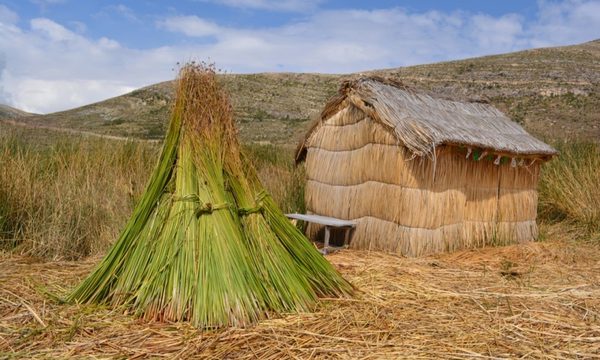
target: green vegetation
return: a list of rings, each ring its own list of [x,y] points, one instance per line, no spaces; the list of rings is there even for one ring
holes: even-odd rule
[[[253,144],[244,146],[243,151],[258,171],[259,178],[268,190],[284,213],[289,213],[296,212],[305,213],[304,192],[306,175],[304,166],[295,166],[293,158],[293,148],[272,145],[270,144],[265,145]]]
[[[91,273],[67,298],[72,302],[94,304],[109,304],[115,307],[126,306],[144,318],[171,321],[187,320],[201,328],[217,328],[225,326],[244,326],[266,317],[268,313],[302,312],[314,307],[318,297],[336,297],[352,293],[352,287],[284,215],[261,184],[253,167],[241,157],[230,105],[212,67],[192,63],[183,67],[179,75],[177,93],[169,128],[159,159],[146,188],[121,234],[107,254]]]
[[[75,138],[65,135],[57,135],[46,144],[40,143],[39,138],[26,133],[8,131],[0,137],[0,163],[4,166],[0,176],[0,247],[47,258],[79,259],[88,255],[103,254],[114,241],[130,215],[147,181],[151,169],[155,165],[158,148],[156,144],[142,142],[132,143],[109,140]],[[600,190],[600,146],[592,143],[555,143],[561,154],[543,167],[539,190],[539,221],[543,224],[557,224],[577,231],[577,236],[599,239]],[[247,144],[242,149],[254,165],[263,184],[284,212],[304,212],[304,168],[293,166],[293,148],[274,145]]]

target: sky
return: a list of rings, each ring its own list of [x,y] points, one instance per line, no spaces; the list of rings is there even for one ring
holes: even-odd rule
[[[455,1],[413,0],[398,1],[320,0],[221,0],[139,1],[55,0],[0,0],[0,102],[29,112],[46,113],[64,110],[126,93],[140,87],[175,78],[177,64],[192,60],[214,62],[229,73],[294,72],[344,73],[428,63],[516,51],[531,48],[575,44],[600,38],[600,0],[471,0]]]

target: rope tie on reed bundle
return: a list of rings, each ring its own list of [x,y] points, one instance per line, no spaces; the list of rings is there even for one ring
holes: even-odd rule
[[[200,217],[200,216],[208,214],[212,214],[215,211],[224,209],[228,209],[232,207],[232,204],[225,202],[220,204],[205,203],[200,206],[197,207],[195,213],[196,217]]]
[[[175,201],[193,202],[198,204],[195,210],[196,217],[200,217],[200,216],[213,213],[214,211],[233,208],[231,203],[225,202],[217,204],[213,204],[209,202],[203,203],[201,201],[197,194],[190,194],[182,197],[175,197],[174,200]]]
[[[195,212],[196,217],[199,217],[203,215],[212,214],[214,211],[226,209],[231,209],[233,205],[227,202],[222,203],[218,204],[213,204],[209,202],[203,203],[202,204],[197,194],[191,194],[183,197],[179,197],[174,199],[174,201],[184,201],[195,202],[199,204],[196,209]],[[268,197],[267,191],[263,190],[256,194],[254,201],[256,205],[253,207],[239,208],[237,213],[241,216],[244,216],[260,212],[264,209],[263,202],[264,198]]]
[[[263,203],[264,198],[268,195],[266,191],[262,189],[255,197],[255,202],[256,206],[252,207],[244,208],[239,208],[237,213],[241,216],[246,216],[255,213],[262,212],[264,208]]]

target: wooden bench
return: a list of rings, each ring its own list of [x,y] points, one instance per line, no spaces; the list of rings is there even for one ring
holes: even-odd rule
[[[325,216],[291,213],[293,214],[286,214],[286,217],[293,219],[319,224],[325,226],[324,245],[323,249],[320,251],[324,254],[327,254],[329,249],[330,232],[331,228],[341,229],[345,229],[344,244],[345,247],[348,244],[350,232],[356,226],[356,222],[329,217]]]

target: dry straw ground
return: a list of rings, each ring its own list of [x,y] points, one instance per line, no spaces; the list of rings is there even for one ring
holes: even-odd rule
[[[600,248],[596,245],[564,240],[551,240],[527,245],[473,250],[414,259],[407,259],[379,253],[346,250],[327,257],[361,291],[356,298],[323,300],[314,313],[304,313],[266,320],[250,328],[233,328],[203,333],[183,323],[147,323],[117,310],[95,307],[60,304],[50,294],[61,295],[87,273],[98,259],[75,262],[39,262],[31,258],[6,254],[0,256],[0,358],[63,358],[72,357],[115,358],[253,358],[270,359],[293,358],[500,358],[504,357],[563,358],[600,358]],[[564,238],[546,227],[546,236],[551,239]]]

